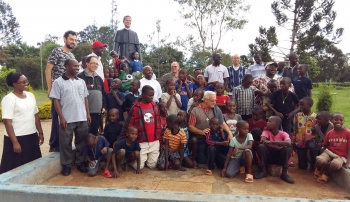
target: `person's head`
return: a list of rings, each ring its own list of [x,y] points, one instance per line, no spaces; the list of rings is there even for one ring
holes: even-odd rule
[[[103,44],[103,43],[99,41],[95,41],[92,45],[92,49],[94,53],[98,56],[102,56],[104,50],[107,46],[107,44]]]
[[[82,57],[81,62],[83,70],[84,68],[85,70],[87,66],[86,62],[87,56],[83,56],[85,57]]]
[[[305,77],[308,71],[308,65],[306,64],[300,64],[297,70],[298,71],[298,75],[302,77]]]
[[[107,78],[109,77],[109,69],[108,68],[104,68],[103,70],[104,74],[104,77]]]
[[[229,113],[235,113],[236,108],[236,104],[234,100],[228,100],[226,103],[226,108]]]
[[[139,53],[138,52],[134,52],[132,53],[132,57],[134,60],[138,60],[139,58]]]
[[[64,41],[65,47],[69,49],[73,49],[76,46],[77,42],[77,33],[73,31],[69,30],[70,31],[65,32],[63,37]]]
[[[204,91],[201,89],[196,89],[193,95],[193,100],[194,102],[198,102],[202,100],[204,95]]]
[[[116,78],[112,81],[111,88],[113,90],[119,90],[120,86],[121,88],[122,82],[120,79]]]
[[[166,79],[165,85],[166,83],[166,87],[168,91],[169,92],[173,92],[171,91],[175,90],[175,81],[172,79],[168,79],[167,81]]]
[[[299,58],[299,56],[295,53],[291,53],[289,56],[290,66],[293,67],[297,64],[298,64]]]
[[[251,74],[247,74],[243,76],[242,81],[242,86],[246,88],[248,88],[252,85],[253,79],[252,75]]]
[[[130,84],[130,86],[129,91],[132,92],[138,92],[138,91],[140,87],[140,81],[136,79],[134,79]]]
[[[271,79],[267,84],[267,86],[271,93],[272,93],[277,90],[278,87],[277,80]]]
[[[204,85],[206,81],[204,75],[200,74],[196,77],[199,85]]]
[[[313,107],[313,102],[312,98],[308,97],[306,97],[302,98],[299,102],[299,106],[301,111],[305,114],[309,114],[311,111],[312,105]]]
[[[178,116],[174,114],[169,115],[166,119],[167,124],[167,128],[171,130],[178,127],[179,121]]]
[[[153,100],[154,94],[154,90],[151,86],[147,85],[144,85],[146,86],[143,86],[142,91],[142,102],[146,104],[151,103]]]
[[[115,71],[117,71],[113,68],[109,68],[109,76],[107,77],[112,78],[114,78],[115,74]]]
[[[98,58],[95,56],[88,56],[86,59],[86,63],[87,65],[86,70],[89,72],[95,72],[97,70],[98,66]]]
[[[188,76],[188,70],[184,68],[182,68],[181,70],[180,68],[179,75],[178,76],[179,80],[183,81],[187,81],[186,80]]]
[[[198,75],[202,74],[202,69],[197,68],[197,69],[194,70],[194,78],[197,78]]]
[[[8,74],[6,78],[6,83],[7,85],[12,87],[16,90],[21,91],[21,92],[26,90],[28,86],[29,82],[25,76],[20,73],[14,73],[12,72]]]
[[[232,57],[232,63],[234,66],[238,66],[240,63],[240,56],[238,54],[234,54]]]
[[[171,63],[171,71],[173,74],[177,74],[179,71],[180,67],[178,62],[175,62]]]
[[[243,120],[239,120],[236,125],[239,136],[240,135],[246,136],[249,132],[249,126],[248,122],[247,122]]]
[[[129,126],[126,133],[127,138],[133,142],[137,139],[138,135],[138,130],[137,128],[133,126]]]
[[[89,147],[93,147],[95,146],[97,142],[96,140],[98,139],[97,136],[93,135],[92,133],[89,133],[85,136],[84,141],[86,146]]]
[[[214,117],[210,119],[209,124],[210,130],[214,131],[218,131],[220,126],[220,122],[218,118],[216,117]]]
[[[282,72],[285,66],[285,63],[283,62],[279,62],[278,65],[277,70],[278,72]]]
[[[161,115],[167,115],[167,106],[165,102],[159,102],[158,105],[159,110]]]
[[[261,64],[262,60],[261,62],[261,54],[259,53],[255,53],[254,56],[254,60],[256,63],[257,64]]]
[[[221,58],[222,60],[221,54],[218,53],[214,53],[213,56],[213,63],[216,65],[220,65],[221,63]]]
[[[344,120],[344,116],[343,114],[339,112],[336,112],[332,114],[331,117],[331,121],[334,127],[334,130],[338,131],[343,129]]]
[[[204,94],[203,99],[203,103],[206,108],[214,108],[216,104],[216,93],[212,91],[205,91]]]
[[[288,92],[290,87],[291,87],[291,79],[288,77],[283,77],[281,81],[280,82],[280,87],[281,91],[286,92]]]
[[[183,123],[187,121],[187,112],[183,110],[180,110],[177,115],[179,122],[179,123]]]
[[[68,77],[72,77],[76,76],[79,72],[79,64],[77,60],[70,58],[71,59],[66,59],[64,63],[64,67],[66,68],[66,74]]]
[[[151,80],[153,75],[153,71],[151,67],[149,66],[145,66],[143,69],[143,74],[146,79]]]
[[[121,64],[120,62],[120,70],[123,71],[127,71],[127,69],[128,67],[126,62],[122,62]]]
[[[252,111],[252,117],[254,121],[258,121],[261,120],[261,119],[263,115],[264,110],[263,109],[261,106],[255,106]]]
[[[268,120],[267,124],[266,126],[268,130],[276,130],[276,129],[278,130],[280,126],[282,121],[280,117],[278,116],[271,116]]]
[[[271,77],[271,78],[275,76],[278,64],[275,62],[269,62],[265,65],[265,69],[266,75],[267,77]]]
[[[126,16],[125,15],[123,19],[124,27],[128,29],[130,28],[132,19],[131,16],[127,15]]]
[[[113,50],[113,51],[110,52],[110,56],[113,58],[118,58],[118,53],[117,52]]]
[[[218,96],[219,95],[220,96],[224,94],[224,89],[225,91],[224,86],[224,84],[222,83],[216,83],[215,88],[215,90]]]
[[[327,111],[323,111],[319,112],[316,116],[317,124],[319,124],[321,126],[326,126],[328,125],[331,118],[331,114]]]
[[[119,118],[119,110],[115,108],[113,108],[109,110],[108,113],[108,117],[110,122],[117,122]]]

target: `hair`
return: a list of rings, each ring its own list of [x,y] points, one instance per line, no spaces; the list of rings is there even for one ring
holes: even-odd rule
[[[151,68],[153,71],[153,68],[151,66],[147,65],[145,67],[144,65],[143,71],[147,68]]]
[[[292,83],[291,79],[288,77],[283,77],[281,81],[279,82],[284,81],[290,84]]]
[[[220,55],[220,53],[215,52],[216,53],[213,53],[212,57],[213,59],[216,55]]]
[[[210,95],[215,95],[216,97],[216,92],[210,91],[205,91],[203,97],[203,99],[209,99]]]
[[[196,79],[198,79],[198,77],[202,77],[205,78],[203,74],[199,74],[199,76],[198,74]]]
[[[70,65],[69,64],[70,62],[76,60],[72,58],[69,58],[64,61],[64,66]]]
[[[133,79],[131,83],[136,82],[138,86],[139,85],[140,87],[141,84],[139,80],[135,79],[134,80]]]
[[[169,115],[166,119],[167,122],[178,124],[179,122],[177,115],[173,114]]]
[[[137,128],[133,126],[129,126],[127,130],[127,134],[133,130],[136,130],[138,133],[138,129]]]
[[[96,136],[91,133],[88,133],[84,138],[84,142],[86,143],[93,140]]]
[[[69,35],[77,36],[76,35],[78,34],[74,31],[71,30],[67,31],[66,31],[63,36],[63,37],[67,39]]]
[[[143,85],[142,91],[142,95],[144,95],[148,93],[148,91],[154,91],[154,90],[151,86],[147,85],[145,85],[144,87]]]
[[[131,16],[129,15],[127,15],[123,17],[123,23],[125,21],[127,17],[131,18]]]
[[[174,63],[177,64],[177,66],[180,66],[178,62],[175,61],[171,63],[171,67]]]
[[[89,63],[93,57],[94,58],[97,60],[99,59],[95,56],[91,55],[92,56],[88,56],[86,59],[86,62]]]
[[[340,112],[334,112],[333,114],[332,112],[331,119],[332,119],[336,116],[340,115],[344,117],[344,115]]]
[[[85,62],[88,56],[83,56],[81,59],[81,61],[84,61],[85,59]]]
[[[308,70],[308,65],[306,64],[300,64],[299,67],[301,67],[301,66],[305,68],[307,72]]]
[[[277,86],[277,80],[273,79],[272,79],[266,84],[276,84]]]
[[[215,120],[218,120],[216,121],[220,122],[219,118],[215,117],[213,117],[211,118],[209,123]]]
[[[111,53],[109,54],[110,56],[114,55],[114,53],[118,54],[117,51],[113,51],[115,50],[109,52]]]
[[[312,107],[314,103],[312,98],[309,97],[305,97],[303,98],[299,101],[304,100],[306,102]]]
[[[239,120],[236,125],[237,128],[240,128],[244,125],[249,123],[243,120]]]
[[[258,56],[261,57],[261,53],[260,52],[256,52],[254,55],[254,56]]]
[[[332,119],[331,118],[331,114],[327,111],[322,111],[316,114],[319,116],[324,117],[328,120]]]
[[[187,112],[184,110],[179,110],[178,113],[181,113],[179,112],[184,113],[187,115]],[[186,115],[186,117],[187,117],[187,116]]]
[[[237,54],[233,54],[231,58],[235,57],[236,56],[240,57],[239,58],[241,57]]]
[[[6,78],[6,84],[9,86],[13,87],[13,83],[16,83],[23,74],[15,72],[16,73],[12,72],[8,74]]]
[[[220,85],[224,87],[224,84],[219,82],[215,84],[215,87],[220,86]]]
[[[132,53],[131,55],[132,59],[136,53],[139,53],[136,51]]]
[[[165,84],[168,85],[169,83],[175,81],[173,79],[169,79],[167,80],[166,80]]]
[[[242,81],[249,80],[253,80],[253,76],[250,74],[245,74],[242,79]]]
[[[181,72],[182,71],[188,74],[188,69],[182,68],[178,71]]]
[[[113,108],[109,110],[108,113],[117,113],[118,115],[119,111],[117,108]]]
[[[203,90],[198,88],[198,89],[195,90],[194,93],[198,92],[202,94],[202,98],[204,95],[204,91]]]
[[[289,58],[290,61],[291,59],[299,56],[297,54],[293,52],[293,53],[290,54],[288,58]]]
[[[161,105],[166,105],[166,103],[164,102],[158,102],[157,106],[158,106],[160,109]]]
[[[252,111],[252,112],[257,113],[263,114],[264,111],[262,107],[260,106],[255,106]]]
[[[279,67],[281,65],[284,69],[285,63],[284,62],[279,62],[278,65]]]
[[[226,102],[226,106],[229,104],[227,103],[232,103],[232,101],[235,105],[237,103],[233,100],[229,100]]]
[[[279,128],[280,124],[281,126],[282,121],[280,117],[278,116],[271,116],[270,119],[271,119],[277,123],[277,127]]]
[[[196,68],[196,70],[195,68],[193,72],[198,71],[200,71],[202,74],[202,69],[198,68]]]

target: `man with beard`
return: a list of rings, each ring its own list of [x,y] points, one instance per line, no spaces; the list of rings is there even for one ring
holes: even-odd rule
[[[77,33],[73,31],[69,30],[69,31],[65,32],[63,37],[64,41],[64,46],[56,48],[53,50],[49,57],[45,72],[46,77],[46,81],[48,89],[48,96],[50,95],[52,84],[56,79],[60,77],[66,72],[66,67],[65,69],[64,62],[68,59],[73,59],[75,58],[71,51],[77,44]],[[50,148],[49,152],[59,152],[59,128],[58,115],[55,109],[53,99],[52,102],[52,108],[51,106],[52,120],[51,133],[49,142]]]
[[[228,79],[229,75],[227,68],[223,65],[221,63],[222,56],[218,53],[214,53],[213,56],[213,63],[205,68],[204,75],[205,78],[209,85],[210,84],[223,83],[224,85],[224,89],[226,89],[228,83]]]
[[[94,57],[98,58],[98,66],[96,70],[97,75],[100,76],[104,81],[104,77],[103,66],[101,61],[101,57],[105,48],[107,45],[99,41],[95,41],[92,45],[92,48],[93,52],[87,56],[96,56]]]

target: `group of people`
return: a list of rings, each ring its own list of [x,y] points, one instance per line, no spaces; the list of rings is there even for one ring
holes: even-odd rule
[[[96,40],[92,45],[92,54],[84,57],[80,65],[70,51],[76,44],[76,33],[68,30],[64,35],[65,46],[54,49],[49,58],[46,70],[46,77],[48,85],[48,95],[52,101],[52,126],[50,142],[50,152],[59,152],[63,175],[68,176],[71,172],[71,167],[75,164],[79,171],[94,176],[102,169],[102,175],[109,178],[119,177],[121,172],[131,166],[138,175],[145,166],[162,170],[174,169],[184,171],[188,168],[197,168],[199,164],[207,164],[205,175],[212,175],[215,168],[221,169],[221,176],[232,178],[238,173],[246,174],[245,182],[249,183],[268,176],[267,167],[276,164],[282,166],[281,179],[289,183],[295,182],[288,174],[288,168],[295,166],[290,157],[296,152],[298,159],[298,169],[309,169],[320,183],[327,183],[329,175],[343,167],[350,168],[350,131],[343,127],[344,117],[341,113],[313,112],[312,83],[307,73],[308,65],[298,63],[298,54],[292,53],[289,57],[290,64],[286,68],[284,63],[269,62],[263,64],[259,53],[254,55],[255,64],[247,68],[240,65],[240,56],[232,55],[232,66],[226,67],[221,64],[221,56],[217,53],[213,53],[213,63],[204,69],[195,69],[193,76],[177,62],[171,63],[171,72],[164,75],[157,81],[150,66],[143,66],[135,37],[132,42],[118,41],[120,33],[138,36],[130,30],[131,16],[124,17],[125,29],[116,34],[116,46],[123,47],[111,52],[113,63],[111,68],[103,68],[100,58],[106,45]],[[15,89],[2,99],[2,115],[5,126],[4,150],[0,168],[0,174],[25,163],[41,157],[39,146],[44,140],[34,96],[25,90],[28,82],[25,76],[18,73],[10,73],[7,78],[7,83]],[[126,78],[126,74],[140,75],[141,71],[143,78],[139,80]],[[259,173],[252,174],[252,164],[258,165]],[[133,49],[132,54],[125,53],[125,48],[129,50],[131,45]],[[75,151],[71,148],[74,133]],[[310,162],[307,155],[309,150]],[[102,166],[101,161],[107,162]]]

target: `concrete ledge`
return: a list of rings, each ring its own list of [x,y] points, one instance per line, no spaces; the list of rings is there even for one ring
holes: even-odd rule
[[[350,192],[350,170],[348,169],[342,168],[337,172],[333,173],[331,176],[332,180],[334,180],[338,185],[342,187],[349,192]]]

